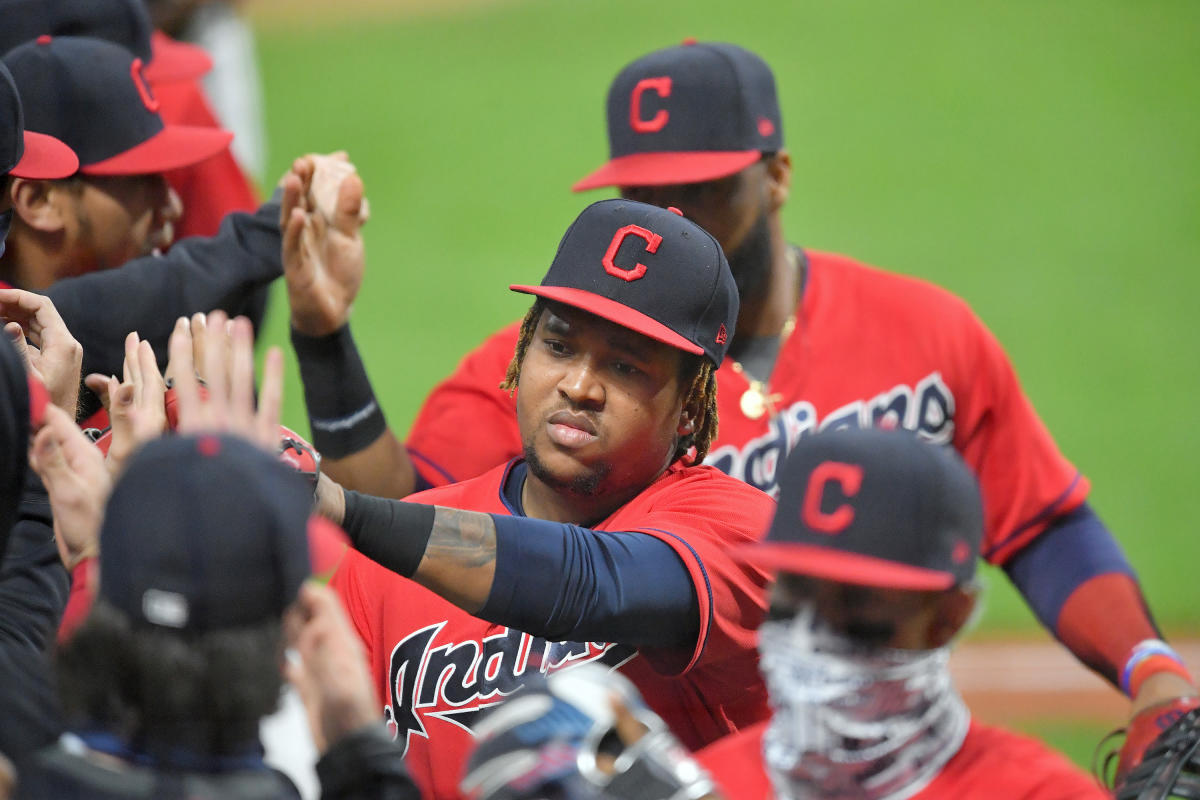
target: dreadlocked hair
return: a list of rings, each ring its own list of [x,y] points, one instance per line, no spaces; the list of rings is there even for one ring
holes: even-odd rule
[[[684,400],[684,408],[694,410],[694,431],[680,439],[672,459],[672,463],[687,456],[694,447],[695,452],[689,463],[697,464],[703,461],[718,433],[718,420],[715,367],[706,357],[688,355],[682,360],[679,376],[681,384],[688,384],[689,388]],[[513,357],[508,366],[504,380],[498,387],[512,395],[516,390],[521,368],[542,312],[547,305],[543,298],[537,298],[522,321]]]
[[[703,462],[718,434],[716,371],[712,362],[703,356],[695,356],[685,360],[681,376],[681,383],[691,376],[691,384],[684,401],[684,408],[694,410],[694,431],[680,439],[673,461],[685,457],[691,449],[695,447],[695,452],[689,463],[698,464]]]
[[[510,398],[516,390],[521,367],[542,312],[546,305],[542,298],[537,298],[522,321],[514,355],[508,366],[504,380],[499,387],[503,390],[509,392]]]

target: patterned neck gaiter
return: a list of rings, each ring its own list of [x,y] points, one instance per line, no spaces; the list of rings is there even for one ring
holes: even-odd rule
[[[948,670],[949,647],[919,651],[864,647],[815,625],[811,609],[790,620],[768,621],[759,628],[761,665],[775,713],[764,736],[764,758],[778,797],[799,800],[807,798],[853,798],[865,800],[903,800],[923,788],[958,750],[967,732],[970,714],[951,682]]]

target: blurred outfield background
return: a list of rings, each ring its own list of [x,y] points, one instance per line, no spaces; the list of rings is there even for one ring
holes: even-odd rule
[[[764,56],[777,75],[795,178],[784,221],[791,241],[930,279],[964,296],[1005,344],[1027,391],[1062,448],[1093,482],[1092,499],[1136,564],[1160,623],[1173,635],[1200,635],[1196,503],[1200,318],[1200,4],[1189,0],[872,1],[656,0],[339,0],[255,0],[246,4],[257,28],[274,178],[301,152],[347,149],[366,181],[373,217],[367,229],[368,275],[353,314],[356,337],[391,426],[403,434],[429,388],[485,335],[524,312],[527,301],[506,291],[507,283],[539,281],[566,226],[584,205],[607,194],[571,195],[568,186],[606,158],[604,97],[615,71],[638,55],[691,37],[739,42]],[[975,638],[1036,632],[1036,623],[1000,573],[990,569],[987,611]],[[306,429],[295,363],[290,365],[287,422]],[[269,322],[268,340],[286,344],[286,304],[280,291]],[[1084,760],[1094,739],[1090,728],[1065,748]]]

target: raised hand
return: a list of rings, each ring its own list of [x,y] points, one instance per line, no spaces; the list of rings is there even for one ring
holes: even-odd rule
[[[282,257],[293,328],[308,336],[322,336],[333,332],[347,323],[352,304],[361,286],[365,265],[365,254],[360,231],[367,218],[362,181],[342,156],[306,156],[295,161],[291,170],[282,180],[283,194],[281,213]]]
[[[99,553],[99,533],[106,505],[113,483],[100,452],[75,425],[73,418],[56,406],[47,407],[45,423],[36,435],[30,448],[30,464],[42,479],[47,491],[53,516],[55,537],[61,559],[69,571],[81,561]]]
[[[257,405],[254,394],[255,373],[252,324],[243,316],[231,320],[220,310],[207,315],[206,325],[195,334],[204,340],[197,348],[193,341],[193,326],[181,319],[172,334],[169,346],[178,411],[178,429],[180,433],[227,432],[243,436],[274,456],[279,446],[279,422],[282,399],[283,367],[282,352],[276,347],[268,349]],[[204,392],[199,384],[195,360],[197,352],[202,353],[203,364],[198,366],[206,382]]]
[[[77,409],[83,351],[81,345],[73,337],[49,297],[18,289],[0,289],[0,316],[6,321],[4,328],[24,360],[28,370],[39,378],[46,387],[53,404],[74,417]]]
[[[85,378],[85,384],[99,395],[109,415],[111,432],[106,460],[109,471],[115,478],[119,476],[132,453],[146,443],[161,436],[168,426],[164,400],[166,385],[149,342],[140,340],[136,332],[131,332],[125,339],[125,356],[122,381],[115,377],[92,374]]]

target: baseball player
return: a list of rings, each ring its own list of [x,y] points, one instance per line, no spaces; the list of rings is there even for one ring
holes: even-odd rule
[[[717,426],[712,374],[723,358],[737,314],[737,289],[715,239],[673,211],[618,199],[587,206],[567,231],[541,285],[511,287],[536,296],[505,382],[515,392],[524,455],[469,481],[395,501],[346,491],[326,478],[318,486],[318,509],[345,528],[355,547],[331,579],[366,645],[389,725],[407,752],[407,763],[428,797],[456,797],[476,713],[516,690],[527,676],[598,660],[621,669],[685,743],[695,748],[765,717],[765,693],[756,670],[752,636],[763,609],[764,573],[732,562],[729,546],[750,540],[764,529],[774,504],[766,494],[706,466],[686,466],[681,459],[693,447],[703,455]],[[284,244],[293,323],[328,312],[316,265],[297,249],[306,214],[297,208],[288,218]],[[309,385],[305,372],[306,396],[319,392],[353,393],[349,377],[334,387]],[[293,334],[300,362],[313,358],[313,340]]]
[[[697,755],[732,800],[831,798],[932,800],[987,797],[1033,800],[1081,800],[1108,796],[1090,777],[1035,740],[975,722],[949,678],[947,663],[954,638],[969,617],[979,591],[974,579],[983,530],[983,506],[973,477],[954,451],[928,445],[909,432],[864,429],[823,432],[799,442],[780,472],[780,505],[765,540],[742,549],[740,555],[775,572],[769,618],[759,629],[761,664],[773,707],[772,719],[713,745]]]
[[[791,173],[772,72],[760,57],[734,45],[692,43],[655,52],[634,61],[618,74],[607,95],[611,160],[575,185],[577,190],[616,185],[623,197],[678,208],[715,235],[727,254],[743,301],[730,354],[717,373],[721,431],[705,462],[770,493],[777,492],[777,467],[801,439],[823,429],[896,426],[957,450],[981,482],[987,512],[982,557],[1005,570],[1043,624],[1078,657],[1133,699],[1134,731],[1127,740],[1126,765],[1147,742],[1138,732],[1156,734],[1155,717],[1197,705],[1192,677],[1150,619],[1132,567],[1087,501],[1089,481],[1062,455],[1024,393],[1001,345],[961,299],[923,281],[887,273],[844,256],[791,245],[784,236],[780,211],[790,192]],[[354,419],[357,424],[324,433],[327,471],[349,486],[398,495],[415,488],[466,478],[522,450],[511,400],[496,387],[518,336],[516,324],[497,333],[464,359],[455,373],[433,391],[415,421],[404,449],[387,432],[381,416],[314,418],[314,435],[332,419]]]

